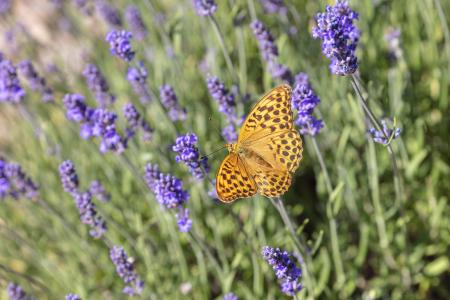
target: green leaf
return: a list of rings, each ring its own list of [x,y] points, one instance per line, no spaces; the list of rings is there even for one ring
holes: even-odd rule
[[[429,276],[438,276],[445,271],[449,269],[449,259],[445,256],[441,256],[426,265],[424,269],[424,273]]]

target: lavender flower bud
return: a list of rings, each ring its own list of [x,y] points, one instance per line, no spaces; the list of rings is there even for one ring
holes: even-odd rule
[[[77,296],[79,295],[73,294],[68,294],[65,296],[65,300],[82,300],[81,297]]]
[[[122,292],[130,296],[139,295],[142,293],[144,287],[144,283],[139,277],[136,273],[133,261],[131,258],[129,258],[123,248],[119,246],[113,246],[110,250],[110,256],[111,260],[115,266],[116,272],[122,279],[126,285]]]
[[[293,107],[298,110],[298,114],[296,122],[295,120],[296,125],[300,127],[300,133],[314,136],[319,133],[320,130],[323,126],[323,122],[313,117],[313,111],[316,106],[320,103],[320,99],[317,97],[309,83],[308,76],[304,73],[299,73],[296,77],[296,84],[293,91],[292,100]]]
[[[284,0],[260,0],[261,6],[262,4],[263,9],[266,13],[273,14],[277,13],[275,14],[286,15],[287,13],[287,8],[285,5]]]
[[[0,15],[5,15],[10,12],[11,6],[11,0],[0,0]]]
[[[109,87],[107,82],[105,78],[101,72],[96,66],[92,64],[88,64],[83,71],[83,75],[86,79],[86,83],[91,91],[94,95],[100,107],[104,107],[110,104],[113,104],[115,100],[115,96],[109,93]]]
[[[137,68],[133,67],[129,67],[127,75],[127,79],[131,84],[134,91],[139,97],[142,104],[150,103],[151,97],[149,93],[146,80],[148,75],[147,71],[143,63],[139,62]]]
[[[262,55],[265,60],[270,61],[276,59],[278,56],[278,49],[274,42],[274,38],[262,22],[257,20],[252,22],[250,26],[252,29],[254,34],[258,41],[259,47]]]
[[[103,185],[98,180],[94,180],[93,182],[92,180],[89,190],[89,192],[99,200],[103,202],[109,202],[111,198],[110,194],[107,192],[106,191]]]
[[[7,287],[7,292],[10,299],[11,300],[31,300],[32,298],[28,296],[25,292],[19,285],[12,282],[10,282]]]
[[[387,145],[391,142],[390,141],[395,139],[399,137],[401,133],[401,128],[398,128],[394,126],[393,128],[389,128],[386,120],[384,118],[381,122],[382,128],[382,132],[379,131],[374,128],[369,129],[368,133],[370,134],[373,140],[377,143],[384,144],[382,145]]]
[[[5,160],[0,158],[0,200],[4,200],[7,196],[11,196],[12,198],[17,199],[21,197],[24,197],[28,199],[32,199],[36,197],[38,193],[38,187],[26,173],[22,169],[20,165],[13,163],[9,163]]]
[[[132,49],[131,43],[130,41],[132,37],[131,33],[124,30],[119,31],[111,30],[106,36],[106,40],[110,45],[110,50],[111,54],[116,56],[122,59],[127,62],[130,62],[134,57],[135,53]]]
[[[121,26],[122,22],[119,11],[105,0],[97,0],[96,5],[97,3],[97,9],[100,13],[100,14],[107,23],[112,26]]]
[[[214,0],[193,0],[193,5],[197,14],[202,17],[211,16],[214,14],[217,9],[217,5]]]
[[[275,272],[277,277],[281,283],[281,288],[282,292],[290,296],[296,295],[295,294],[302,289],[302,284],[297,282],[301,275],[301,271],[296,265],[293,261],[290,254],[286,251],[282,251],[278,248],[273,248],[266,246],[262,250],[262,255],[269,265],[271,265]]]
[[[198,140],[197,136],[194,134],[185,134],[187,135],[177,137],[175,144],[171,147],[173,151],[177,152],[176,161],[185,163],[189,168],[189,170],[196,179],[202,179],[206,176],[204,175],[209,172],[209,167],[207,163],[207,159],[201,159],[199,151],[196,145]]]
[[[85,102],[85,98],[81,95],[77,94],[66,94],[63,98],[63,102],[66,109],[66,115],[68,119],[74,121],[79,122],[83,122],[88,121],[89,110],[88,107]]]
[[[69,160],[65,160],[67,161],[62,162],[59,167],[59,171],[61,183],[65,191],[69,193],[74,194],[78,193],[79,183],[77,174],[73,162]]]
[[[139,10],[136,6],[132,5],[128,5],[126,9],[125,14],[125,18],[130,28],[132,33],[133,33],[137,40],[141,40],[145,39],[148,33],[147,29],[143,21]]]
[[[177,97],[173,89],[170,85],[166,84],[160,87],[160,94],[161,102],[163,105],[168,111],[169,118],[173,121],[181,120],[180,121],[187,119],[186,118],[186,112],[184,108],[183,108],[179,105]]]
[[[223,300],[238,300],[238,298],[235,294],[230,292],[230,293],[225,294],[222,299]]]
[[[0,102],[5,101],[3,102],[17,103],[21,102],[21,101],[25,95],[25,90],[23,89],[17,76],[17,71],[15,66],[7,59],[0,60]]]
[[[30,88],[35,91],[39,91],[41,93],[43,102],[47,103],[48,102],[54,102],[53,90],[46,85],[46,80],[38,74],[31,62],[27,60],[23,60],[19,65],[19,70],[22,74],[28,81]]]
[[[189,209],[185,208],[180,208],[179,211],[180,212],[176,214],[177,223],[180,232],[189,232],[190,229],[192,225],[192,221],[189,217]]]
[[[84,224],[88,225],[92,228],[89,232],[91,236],[95,238],[99,238],[103,236],[107,231],[107,227],[105,221],[98,215],[95,204],[93,204],[92,200],[92,196],[90,192],[86,192],[82,193],[73,194],[74,199],[80,215],[80,219]]]

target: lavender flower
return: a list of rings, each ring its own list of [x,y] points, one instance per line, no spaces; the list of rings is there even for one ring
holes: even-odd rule
[[[238,136],[235,125],[230,123],[229,124],[223,127],[222,130],[222,135],[227,142],[230,143],[236,142],[238,138]]]
[[[266,13],[273,14],[278,13],[276,14],[285,15],[287,14],[287,8],[285,5],[284,0],[260,0],[261,6],[262,4],[263,9]]]
[[[106,36],[106,40],[110,45],[110,53],[122,59],[127,62],[130,62],[134,57],[135,53],[132,49],[131,43],[130,41],[132,37],[132,33],[124,30],[119,31],[111,30]]]
[[[96,5],[97,3],[97,10],[98,10],[105,21],[112,26],[120,26],[123,24],[122,23],[119,11],[105,0],[97,0]]]
[[[368,133],[370,134],[373,140],[377,143],[384,144],[382,145],[387,145],[394,139],[395,139],[400,136],[401,132],[401,128],[396,127],[395,125],[395,121],[394,119],[394,124],[392,129],[388,127],[387,121],[384,119],[382,120],[381,121],[382,129],[383,133],[379,131],[374,128],[369,129]]]
[[[214,99],[218,102],[219,106],[219,111],[225,114],[228,120],[233,120],[237,118],[236,113],[236,104],[235,99],[233,94],[228,91],[225,86],[223,82],[220,81],[218,77],[214,76],[208,76],[207,80],[207,84],[209,92]]]
[[[212,16],[215,12],[217,9],[217,5],[214,0],[193,0],[193,5],[198,15],[203,17],[208,16]]]
[[[147,71],[143,63],[139,62],[137,67],[129,67],[127,75],[127,79],[131,84],[134,91],[139,97],[142,104],[150,103],[151,98],[146,82],[148,75]]]
[[[123,107],[124,115],[126,119],[128,127],[127,129],[131,132],[132,136],[137,129],[138,129],[139,123],[141,117],[135,106],[130,102],[127,102]]]
[[[91,0],[74,0],[74,3],[77,8],[84,14],[87,15],[91,15],[93,10],[91,4]]]
[[[347,1],[338,0],[335,6],[326,6],[326,12],[316,14],[317,27],[313,27],[312,35],[315,39],[320,38],[322,41],[322,51],[325,56],[330,59],[330,72],[339,75],[348,75],[352,74],[357,70],[358,66],[357,58],[355,53],[360,33],[353,21],[358,19],[358,14],[349,7]]]
[[[63,98],[63,102],[66,109],[66,115],[68,119],[73,121],[80,122],[84,122],[89,121],[90,117],[92,113],[91,111],[85,102],[85,98],[81,95],[77,94],[66,94]]]
[[[176,215],[177,223],[180,232],[189,232],[190,229],[192,225],[192,221],[189,217],[189,209],[181,207]]]
[[[161,102],[163,105],[168,111],[169,118],[173,121],[181,120],[180,121],[187,119],[186,118],[186,110],[179,105],[177,97],[173,89],[170,85],[166,84],[160,87],[160,94]]]
[[[33,298],[29,297],[28,297],[24,290],[17,284],[10,282],[7,287],[8,297],[9,295],[10,300],[29,300]]]
[[[130,102],[125,104],[123,108],[124,114],[127,121],[126,136],[126,140],[129,140],[140,128],[142,131],[142,138],[145,142],[151,139],[153,134],[153,130],[150,126],[141,116],[134,105]]]
[[[103,185],[98,180],[94,180],[93,182],[92,180],[89,190],[89,192],[99,200],[103,202],[109,202],[111,198],[110,194],[107,192],[106,191]]]
[[[107,232],[107,227],[105,222],[102,217],[98,215],[95,204],[92,201],[92,196],[90,192],[86,192],[82,193],[77,193],[72,195],[74,199],[80,215],[80,220],[85,224],[91,227],[91,229],[89,232],[92,237],[96,238],[100,238]]]
[[[104,153],[108,151],[112,151],[120,154],[125,150],[126,146],[125,142],[116,130],[116,126],[115,123],[118,116],[114,113],[100,108],[96,109],[92,116],[93,121],[92,134],[100,138],[101,139],[100,146],[100,152]]]
[[[109,93],[109,87],[107,82],[105,78],[101,72],[96,66],[92,64],[88,64],[83,71],[83,75],[86,79],[86,83],[91,91],[94,95],[100,107],[105,107],[106,105],[114,103],[116,97]]]
[[[23,89],[17,76],[17,71],[15,66],[7,59],[2,59],[4,60],[0,60],[0,102],[19,103],[25,95],[25,90]]]
[[[142,19],[139,9],[134,5],[128,5],[125,11],[125,18],[131,30],[136,38],[136,39],[141,40],[145,39],[148,33],[147,29]]]
[[[38,193],[38,187],[32,180],[23,170],[20,165],[14,163],[10,163],[5,160],[0,158],[0,200],[4,200],[7,196],[11,196],[13,199],[17,199],[21,197],[24,197],[28,199],[32,199],[36,197]]]
[[[278,79],[280,80],[291,84],[293,81],[293,76],[291,70],[286,66],[273,61],[269,61],[269,70],[271,74],[274,79]]]
[[[69,160],[65,160],[67,161],[62,162],[59,167],[59,171],[61,183],[65,191],[71,194],[74,194],[78,193],[79,186],[79,182],[75,167],[72,161]]]
[[[238,298],[234,293],[230,292],[230,293],[225,294],[222,299],[223,300],[238,300]]]
[[[262,55],[264,59],[268,61],[275,60],[278,56],[278,49],[274,42],[274,38],[262,22],[258,20],[256,20],[250,25],[256,38],[257,38],[260,50]]]
[[[30,88],[35,91],[39,91],[41,93],[43,102],[47,103],[48,102],[54,102],[53,90],[47,86],[46,81],[43,77],[39,76],[39,75],[32,64],[29,60],[23,60],[19,65],[19,70],[22,74],[28,81]]]
[[[199,179],[203,179],[205,177],[205,173],[209,173],[209,167],[207,163],[207,159],[201,159],[199,151],[196,145],[198,141],[198,137],[192,133],[177,137],[175,144],[172,146],[172,150],[178,154],[175,158],[177,162],[184,162],[189,168],[189,170],[195,178]]]
[[[11,8],[11,0],[0,0],[0,15],[8,14]]]
[[[312,115],[315,107],[320,103],[320,99],[317,97],[309,83],[308,76],[304,73],[299,73],[296,77],[296,85],[293,92],[292,98],[292,102],[293,106],[298,112],[297,120],[295,121],[296,125],[300,127],[300,133],[314,136],[319,133],[320,129],[324,126],[322,120],[318,120]]]
[[[293,261],[291,255],[286,251],[282,251],[278,248],[275,249],[268,246],[264,246],[262,250],[262,255],[265,260],[271,265],[275,272],[278,279],[280,280],[282,292],[290,296],[294,296],[296,293],[302,289],[302,284],[297,281],[301,276],[302,272],[296,265]]]
[[[139,295],[142,293],[144,287],[144,283],[136,273],[133,261],[133,259],[129,258],[123,248],[119,246],[113,246],[110,250],[110,256],[111,260],[115,266],[116,272],[122,279],[126,285],[122,292],[130,296]]]
[[[236,109],[236,104],[234,94],[228,91],[225,87],[224,83],[220,81],[218,77],[214,76],[208,76],[207,80],[207,84],[210,95],[216,100],[219,105],[219,111],[225,114],[226,118],[227,124],[222,130],[222,135],[228,143],[235,142],[237,139],[237,133],[235,127],[239,125],[239,120],[237,116]]]
[[[73,294],[68,294],[65,296],[65,300],[82,300],[81,297],[77,296],[79,295]]]
[[[145,168],[145,173],[144,177],[150,190],[154,193],[157,200],[161,205],[169,209],[177,209],[178,213],[176,216],[180,232],[188,232],[193,222],[189,218],[189,211],[183,207],[187,202],[189,198],[189,193],[183,189],[182,182],[181,180],[169,174],[163,174],[159,169],[157,165],[147,164]]]
[[[389,28],[386,33],[384,37],[385,40],[388,44],[388,50],[389,58],[391,62],[395,62],[401,58],[403,54],[400,46],[400,42],[401,32],[399,28]]]

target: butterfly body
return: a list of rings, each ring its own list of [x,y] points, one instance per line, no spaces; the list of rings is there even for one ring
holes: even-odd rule
[[[250,197],[257,193],[270,197],[278,196],[284,194],[290,186],[293,172],[297,169],[302,156],[302,142],[300,136],[293,126],[291,104],[291,88],[287,85],[282,85],[267,93],[254,107],[244,122],[236,144],[225,144],[230,153],[221,164],[216,177],[216,189],[220,200],[224,202],[231,202],[239,198]]]

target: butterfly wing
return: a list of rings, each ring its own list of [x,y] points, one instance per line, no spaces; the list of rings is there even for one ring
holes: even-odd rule
[[[270,167],[264,163],[262,163],[253,157],[249,157],[248,160],[246,157],[245,163],[254,180],[256,184],[258,193],[259,193],[267,197],[274,197],[283,195],[289,188],[292,180],[292,176],[290,172],[286,170],[281,170]]]
[[[218,196],[221,201],[229,203],[239,198],[243,198],[253,196],[257,191],[256,185],[253,179],[239,155],[235,153],[230,153],[223,161],[216,176],[216,189]]]
[[[291,106],[291,97],[292,91],[289,85],[284,84],[273,89],[263,96],[259,102],[252,109],[244,122],[239,135],[237,143],[239,144],[250,143],[270,134],[284,130],[289,130],[293,128],[293,116]]]
[[[270,134],[250,143],[245,143],[241,146],[246,150],[247,153],[254,153],[259,156],[266,162],[272,166],[272,168],[280,170],[285,170],[289,172],[295,172],[299,165],[302,158],[302,153],[303,151],[301,138],[299,134],[296,130],[282,130],[282,131]]]

